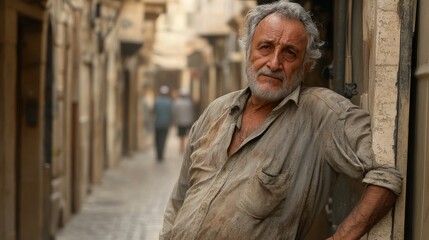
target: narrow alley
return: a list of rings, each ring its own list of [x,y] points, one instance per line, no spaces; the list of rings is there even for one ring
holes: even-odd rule
[[[107,240],[156,240],[162,225],[164,209],[173,186],[177,178],[182,159],[179,150],[175,129],[169,132],[164,161],[160,163],[156,161],[155,152],[153,148],[138,152],[129,157],[125,157],[120,163],[118,167],[107,171],[104,176],[100,185],[94,187],[90,195],[79,213],[72,217],[68,224],[58,233],[57,240],[96,240],[100,239]]]
[[[258,146],[265,146],[278,142],[281,146],[246,152],[245,161],[271,159],[279,152],[301,152],[294,148],[310,147],[286,130],[291,125],[314,131],[295,135],[319,143],[320,154],[307,149],[301,153],[324,158],[348,157],[359,158],[352,147],[327,155],[328,141],[319,142],[314,135],[335,139],[335,149],[342,143],[369,145],[361,153],[378,163],[369,165],[394,167],[403,179],[394,208],[372,229],[367,239],[388,240],[395,239],[429,240],[429,61],[429,13],[429,0],[281,0],[291,6],[278,9],[301,9],[300,17],[313,20],[311,31],[301,35],[301,50],[286,42],[294,38],[284,37],[285,42],[270,39],[268,30],[256,30],[271,11],[262,14],[263,6],[280,0],[0,0],[0,240],[157,240],[162,227],[164,210],[180,170],[184,142],[179,142],[178,133],[186,133],[192,123],[183,123],[176,115],[167,121],[166,115],[178,113],[194,121],[218,98],[247,88],[246,94],[257,96],[251,86],[257,87],[277,82],[277,75],[268,76],[267,82],[262,71],[274,65],[285,78],[273,88],[263,92],[289,98],[274,101],[285,103],[271,112],[254,110],[259,116],[245,120],[243,107],[232,117],[240,129],[231,129],[231,145],[249,148],[260,143],[263,135],[277,125],[288,134],[275,130],[276,137]],[[317,190],[317,194],[311,194],[297,187],[316,187],[328,181],[309,169],[303,174],[287,174],[292,165],[303,164],[302,169],[317,166],[304,156],[282,158],[290,162],[278,165],[285,168],[266,173],[258,164],[241,166],[262,171],[247,172],[238,180],[221,175],[217,191],[231,198],[234,204],[242,199],[262,199],[272,194],[260,194],[247,184],[253,182],[263,190],[269,182],[269,189],[284,188],[266,208],[255,205],[254,210],[264,210],[264,217],[285,205],[290,185],[295,186],[305,199],[313,200],[315,195],[330,199],[322,206],[296,201],[322,211],[312,226],[304,224],[298,229],[310,229],[306,240],[324,239],[334,231],[362,198],[368,183],[361,180],[368,168],[359,163],[351,162],[359,171],[342,172],[343,163],[328,169],[328,159],[318,161],[330,176],[335,175],[337,183],[328,191]],[[325,104],[331,115],[339,114],[339,120],[314,120],[322,111],[310,111],[301,100],[301,95],[312,87],[327,88],[348,99]],[[349,106],[348,101],[367,112],[372,124],[365,123],[366,140],[348,141],[346,132],[361,132],[337,108]],[[192,210],[201,209],[200,217],[183,217],[191,226],[189,219],[204,220],[214,232],[213,221],[204,217],[225,214],[211,203],[215,200],[228,207],[219,195],[213,194],[212,198],[197,198],[200,202],[188,204]],[[215,143],[211,136],[221,136],[222,128],[209,128],[207,123],[217,122],[208,117],[200,122],[212,133],[208,142],[197,132],[193,136],[196,141]],[[302,105],[306,114],[296,126],[286,117],[278,117],[280,113],[297,112]],[[285,23],[272,26],[288,35],[297,23],[298,17],[278,19],[279,23],[291,19],[294,24]],[[318,184],[290,184],[290,178],[300,175],[315,181],[320,176]],[[163,145],[167,127],[171,127],[164,156],[152,145],[156,134],[159,149]],[[316,123],[338,123],[333,127],[325,127],[321,132],[306,126],[307,122]],[[177,107],[179,101],[184,106],[185,99],[192,103],[192,114]],[[247,187],[233,189],[235,196],[224,189],[230,183]],[[170,105],[172,110],[159,115],[156,107]],[[344,124],[345,129],[341,141],[334,138],[334,131],[340,134]],[[201,162],[219,160],[212,153]],[[256,179],[260,175],[267,179],[260,187]],[[283,93],[283,86],[297,94]],[[306,208],[302,216],[313,216]],[[294,144],[278,141],[282,137]],[[217,116],[208,110],[206,116]],[[220,150],[210,146],[202,149]],[[287,124],[274,125],[281,120]],[[322,100],[311,102],[323,104]]]

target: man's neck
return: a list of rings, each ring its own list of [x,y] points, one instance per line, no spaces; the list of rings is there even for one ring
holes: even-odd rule
[[[253,95],[251,95],[247,102],[246,108],[252,112],[257,112],[264,113],[268,115],[281,101],[281,100],[274,102],[261,99],[258,98]]]

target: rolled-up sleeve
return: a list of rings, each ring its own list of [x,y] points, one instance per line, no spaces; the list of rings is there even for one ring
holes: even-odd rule
[[[338,119],[333,129],[329,129],[330,133],[324,146],[325,156],[329,164],[335,171],[356,179],[362,179],[362,183],[384,187],[389,189],[399,196],[402,186],[402,178],[400,173],[396,170],[394,166],[378,164],[375,160],[372,148],[372,141],[370,119],[369,113],[353,106],[338,115]]]

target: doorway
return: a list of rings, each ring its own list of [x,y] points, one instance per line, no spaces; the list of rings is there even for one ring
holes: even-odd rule
[[[45,205],[44,200],[44,186],[43,182],[45,174],[43,156],[43,124],[41,120],[41,112],[43,107],[40,101],[42,92],[43,82],[41,78],[42,58],[43,24],[41,21],[18,14],[17,59],[17,117],[16,134],[17,138],[16,153],[16,193],[17,239],[46,239],[43,222]]]

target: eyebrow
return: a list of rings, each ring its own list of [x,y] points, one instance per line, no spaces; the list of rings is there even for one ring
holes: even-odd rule
[[[288,43],[283,46],[282,45],[282,49],[291,49],[296,52],[299,52],[299,48],[295,45],[290,43]],[[256,45],[259,46],[266,44],[274,45],[274,41],[272,40],[263,40],[261,41]]]
[[[285,44],[283,47],[283,49],[291,49],[296,52],[299,52],[300,51],[299,48],[296,47],[296,45],[290,44]]]
[[[257,46],[259,46],[265,44],[269,44],[273,45],[274,43],[274,41],[270,40],[263,40],[259,42],[258,41]]]

